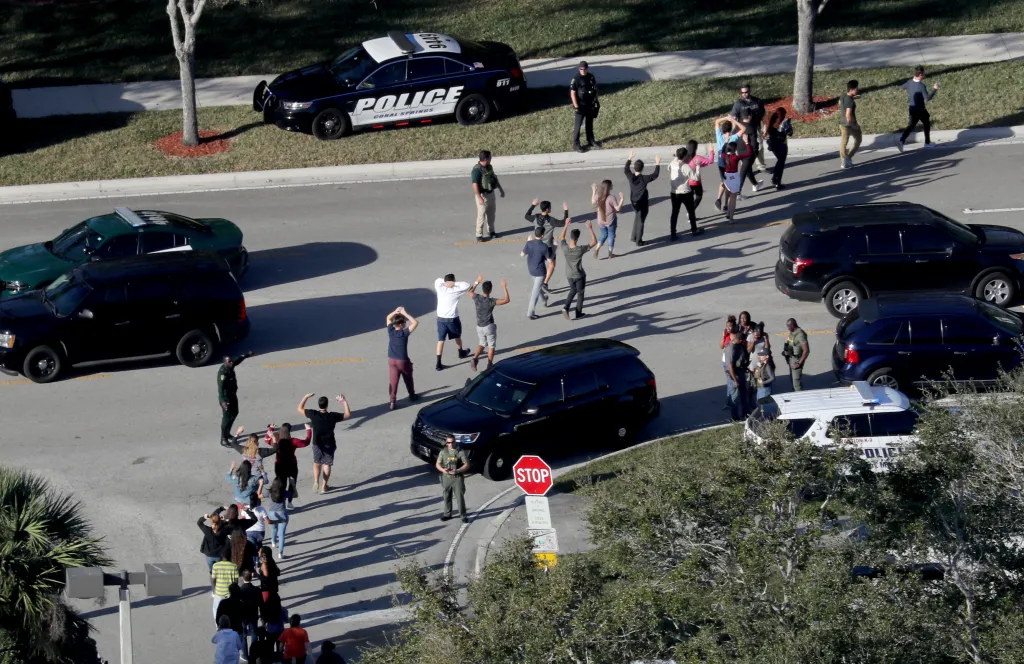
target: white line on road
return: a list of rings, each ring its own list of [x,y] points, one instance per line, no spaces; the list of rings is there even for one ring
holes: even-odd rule
[[[997,213],[1019,212],[1024,211],[1024,207],[1017,207],[1013,208],[983,209],[964,208],[964,214],[974,214]]]

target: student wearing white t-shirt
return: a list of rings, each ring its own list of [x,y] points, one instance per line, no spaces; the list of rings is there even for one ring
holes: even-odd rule
[[[454,274],[449,273],[442,278],[436,279],[434,284],[437,297],[437,330],[438,338],[436,352],[436,371],[443,371],[442,356],[444,342],[449,339],[453,340],[457,346],[459,359],[464,359],[470,355],[470,351],[463,349],[461,338],[462,329],[458,309],[458,301],[470,288],[478,285],[482,279],[481,275],[472,285],[466,282],[456,282]]]
[[[257,551],[261,547],[266,533],[268,514],[267,510],[261,506],[259,497],[254,493],[250,499],[250,507],[249,512],[256,523],[246,530],[246,538],[255,546]]]

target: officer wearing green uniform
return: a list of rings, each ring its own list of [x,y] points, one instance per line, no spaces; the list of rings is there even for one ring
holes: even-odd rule
[[[255,354],[250,350],[246,354],[233,357],[225,356],[218,372],[217,382],[219,403],[222,409],[221,432],[220,436],[221,446],[232,447],[233,439],[231,433],[232,426],[239,412],[237,393],[238,386],[234,367]]]
[[[463,524],[468,521],[464,498],[465,492],[464,475],[469,469],[468,457],[464,451],[455,448],[454,437],[448,436],[446,440],[446,445],[439,453],[436,464],[437,470],[441,472],[441,483],[443,488],[444,510],[441,520],[446,521],[451,518],[453,492],[457,499]]]
[[[795,319],[789,318],[786,324],[789,332],[789,336],[783,350],[783,354],[789,365],[793,391],[802,391],[802,376],[803,368],[809,354],[809,346],[806,332],[799,327]]]

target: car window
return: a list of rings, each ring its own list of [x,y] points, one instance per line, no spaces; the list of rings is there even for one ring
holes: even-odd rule
[[[43,294],[47,301],[53,308],[55,313],[60,316],[67,316],[74,312],[90,294],[92,290],[90,286],[84,282],[70,279],[67,275],[63,275],[44,289]]]
[[[904,436],[913,434],[918,420],[918,414],[914,411],[909,409],[901,412],[881,412],[871,414],[871,428],[874,436]]]
[[[517,409],[532,389],[533,385],[507,377],[498,371],[490,371],[468,385],[461,393],[461,397],[468,402],[499,413],[510,413]]]
[[[924,225],[908,225],[902,233],[903,248],[906,253],[944,253],[954,245],[953,241],[947,232],[936,227]]]
[[[866,254],[875,255],[893,255],[903,253],[903,249],[900,235],[898,227],[888,226],[876,226],[864,229],[866,241]]]
[[[454,74],[463,73],[469,71],[470,67],[464,64],[448,58],[444,58],[445,74]]]
[[[951,236],[958,241],[972,246],[978,244],[980,240],[976,234],[968,227],[939,213],[934,210],[929,210],[942,226],[947,229]]]
[[[148,232],[141,235],[142,253],[152,253],[169,250],[179,247],[183,247],[188,245],[188,238],[183,235],[173,233],[159,232]]]
[[[828,428],[828,437],[834,439],[841,433],[848,437],[870,437],[872,433],[869,413],[846,415],[834,417]]]
[[[360,45],[345,52],[337,58],[329,65],[328,69],[338,82],[351,85],[360,81],[379,65]]]
[[[445,59],[436,57],[429,57],[410,60],[408,64],[408,80],[415,80],[440,77],[445,75]]]
[[[939,319],[922,318],[911,321],[909,326],[910,332],[910,343],[913,345],[942,345],[941,323]]]
[[[563,380],[563,386],[564,396],[567,401],[571,399],[586,396],[594,393],[598,391],[598,385],[596,376],[593,370],[588,369],[586,370],[578,371],[565,376]]]
[[[987,326],[977,321],[965,318],[953,318],[943,320],[943,338],[945,343],[953,345],[967,345],[990,344],[994,332]]]
[[[103,244],[100,248],[95,251],[94,255],[98,256],[105,259],[113,259],[137,255],[138,237],[135,233],[115,236]]]
[[[1014,314],[986,302],[978,300],[975,304],[979,313],[985,318],[1012,336],[1019,336],[1024,333],[1024,323]]]
[[[53,254],[67,261],[76,262],[82,261],[87,257],[86,248],[95,249],[102,243],[103,237],[88,227],[86,222],[82,222],[65,231],[50,243],[50,249]]]
[[[543,409],[562,402],[563,395],[561,378],[556,378],[547,381],[538,386],[524,403],[524,410],[530,411]]]
[[[795,419],[784,420],[787,428],[793,437],[798,439],[804,436],[815,422],[814,418],[799,418]]]
[[[873,331],[868,340],[868,344],[885,345],[892,345],[900,343],[906,343],[908,340],[908,325],[906,321],[889,321],[881,324],[879,328]]]
[[[390,64],[380,68],[359,85],[359,89],[374,89],[398,84],[406,81],[406,61],[403,61]]]

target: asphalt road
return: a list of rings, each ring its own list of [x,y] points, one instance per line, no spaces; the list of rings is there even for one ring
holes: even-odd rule
[[[355,411],[350,424],[340,426],[333,493],[314,497],[308,473],[300,482],[300,508],[291,516],[281,592],[290,611],[301,613],[315,643],[328,638],[340,641],[346,658],[366,639],[375,639],[399,615],[391,610],[395,564],[409,556],[439,569],[458,524],[438,522],[440,489],[434,472],[409,454],[409,430],[416,408],[388,412],[385,315],[400,304],[422,319],[410,345],[418,390],[430,401],[458,390],[471,374],[449,343],[445,357],[454,366],[440,373],[433,371],[434,279],[449,271],[470,282],[477,273],[509,281],[512,303],[497,310],[500,355],[584,337],[613,337],[635,345],[657,376],[663,414],[646,431],[647,438],[723,419],[724,390],[717,342],[725,315],[747,309],[776,336],[791,315],[810,333],[811,354],[804,377],[808,387],[830,386],[829,350],[835,323],[821,304],[796,303],[776,292],[772,278],[779,236],[788,217],[813,205],[894,200],[923,202],[961,221],[1024,226],[1019,212],[965,215],[964,208],[1024,208],[1019,168],[1024,146],[998,143],[969,149],[873,153],[852,170],[838,171],[836,157],[794,155],[786,176],[788,191],[757,194],[742,203],[735,225],[726,226],[714,215],[700,239],[667,243],[667,174],[653,184],[647,246],[636,250],[628,240],[632,214],[620,215],[619,259],[586,262],[588,320],[566,322],[554,307],[532,323],[525,316],[529,282],[519,251],[528,228],[521,215],[533,197],[568,202],[573,213],[589,216],[590,182],[607,177],[624,187],[621,170],[587,171],[505,177],[508,198],[498,201],[499,241],[478,245],[472,242],[474,212],[468,178],[337,187],[316,187],[7,207],[0,221],[0,249],[49,238],[78,220],[121,204],[232,218],[243,228],[253,265],[243,284],[253,325],[251,337],[237,348],[259,353],[239,367],[241,414],[238,421],[252,432],[271,422],[300,421],[294,407],[305,392],[347,395]],[[185,575],[185,598],[137,600],[133,614],[136,658],[144,663],[208,660],[213,629],[206,569],[195,519],[233,495],[224,475],[237,455],[217,445],[216,365],[192,370],[166,361],[89,369],[57,384],[41,386],[14,379],[0,379],[0,414],[8,434],[0,442],[1,461],[34,470],[77,497],[120,566],[139,571],[146,562],[180,562]],[[116,598],[111,593],[107,605],[79,604],[96,629],[102,653],[113,662],[118,658]],[[472,476],[466,496],[478,505],[504,487]],[[472,305],[464,301],[460,310],[474,344]],[[551,283],[564,286],[564,262]],[[299,451],[300,465],[309,468],[310,453]],[[714,213],[710,195],[699,212]],[[718,179],[712,171],[706,181],[712,192]]]

